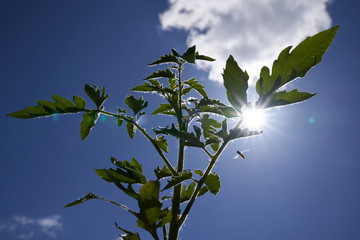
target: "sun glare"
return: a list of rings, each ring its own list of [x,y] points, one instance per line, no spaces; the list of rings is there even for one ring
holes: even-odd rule
[[[255,109],[250,109],[243,112],[244,121],[243,122],[244,126],[249,127],[247,128],[259,130],[263,125],[265,122],[265,117],[263,111]]]

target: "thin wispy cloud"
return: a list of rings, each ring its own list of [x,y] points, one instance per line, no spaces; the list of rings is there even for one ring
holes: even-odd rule
[[[225,0],[221,1],[215,0],[169,0],[169,9],[159,15],[162,30],[183,29],[188,31],[187,43],[188,47],[196,44],[200,53],[216,58],[216,62],[212,63],[202,62],[200,67],[209,68],[209,79],[222,82],[221,74],[228,56],[232,54],[238,62],[241,68],[249,73],[251,79],[253,80],[258,76],[262,66],[270,66],[282,49],[290,45],[295,46],[307,37],[331,26],[331,19],[326,8],[331,0]]]
[[[15,239],[33,239],[41,237],[43,239],[55,239],[60,231],[62,230],[63,225],[61,221],[61,216],[57,215],[41,218],[35,218],[24,216],[14,216],[5,222],[0,222],[0,237],[4,234],[11,236]]]

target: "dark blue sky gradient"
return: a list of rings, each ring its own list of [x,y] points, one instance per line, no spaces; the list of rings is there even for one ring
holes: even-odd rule
[[[35,104],[37,100],[50,100],[53,93],[70,99],[74,95],[86,96],[82,89],[85,83],[94,83],[100,86],[105,85],[110,96],[106,103],[107,110],[115,111],[117,107],[125,107],[124,99],[131,88],[152,72],[146,65],[173,48],[183,52],[186,48],[186,31],[161,31],[158,17],[168,6],[166,1],[15,1],[0,1],[0,77],[2,84],[0,97],[1,109],[1,127],[0,223],[5,223],[14,216],[22,215],[37,218],[59,214],[64,227],[58,234],[57,239],[65,240],[92,239],[111,240],[121,233],[114,226],[115,221],[126,228],[136,231],[134,218],[122,210],[103,202],[95,200],[74,208],[64,209],[65,204],[90,192],[122,202],[137,211],[137,205],[95,174],[94,169],[112,167],[109,160],[112,155],[120,160],[135,158],[142,163],[148,178],[153,178],[153,166],[163,164],[148,142],[138,133],[133,141],[128,138],[124,127],[116,128],[114,119],[100,120],[86,141],[81,141],[79,131],[81,115],[70,115],[32,120],[21,120],[4,117],[9,113]],[[359,114],[360,83],[358,79],[359,59],[359,4],[355,1],[336,1],[328,7],[333,24],[341,27],[334,41],[318,66],[311,70],[305,78],[296,82],[295,87],[303,91],[318,92],[317,96],[304,103],[272,111],[263,135],[230,144],[214,169],[220,176],[223,185],[218,196],[209,195],[198,199],[180,234],[181,239],[319,240],[360,239],[360,211]],[[206,80],[207,74],[189,66],[187,75],[197,74],[211,97],[225,100],[225,90],[218,84]],[[207,164],[207,157],[195,149],[189,149],[184,168],[204,168]],[[151,117],[143,127],[150,129],[158,125],[168,125],[166,121],[157,122],[159,118]],[[246,160],[232,159],[237,149],[249,149]],[[0,239],[8,240],[17,239],[16,234],[0,230]],[[153,95],[143,95],[153,104],[162,100]],[[175,160],[177,146],[170,146],[170,159]],[[46,239],[46,235],[37,232],[33,239]],[[140,230],[143,239],[149,239],[148,235]],[[157,105],[151,105],[147,112],[151,112]]]

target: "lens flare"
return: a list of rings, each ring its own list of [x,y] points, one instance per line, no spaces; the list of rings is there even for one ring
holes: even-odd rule
[[[265,117],[264,113],[260,110],[256,109],[250,109],[243,112],[243,117],[244,121],[243,122],[244,126],[245,126],[251,129],[257,129],[261,128],[265,121]]]

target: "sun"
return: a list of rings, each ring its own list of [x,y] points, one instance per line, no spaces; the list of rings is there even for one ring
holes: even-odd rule
[[[243,125],[246,127],[250,129],[255,129],[257,130],[264,126],[265,120],[265,115],[262,110],[252,108],[254,109],[248,109],[244,111],[243,112]]]

